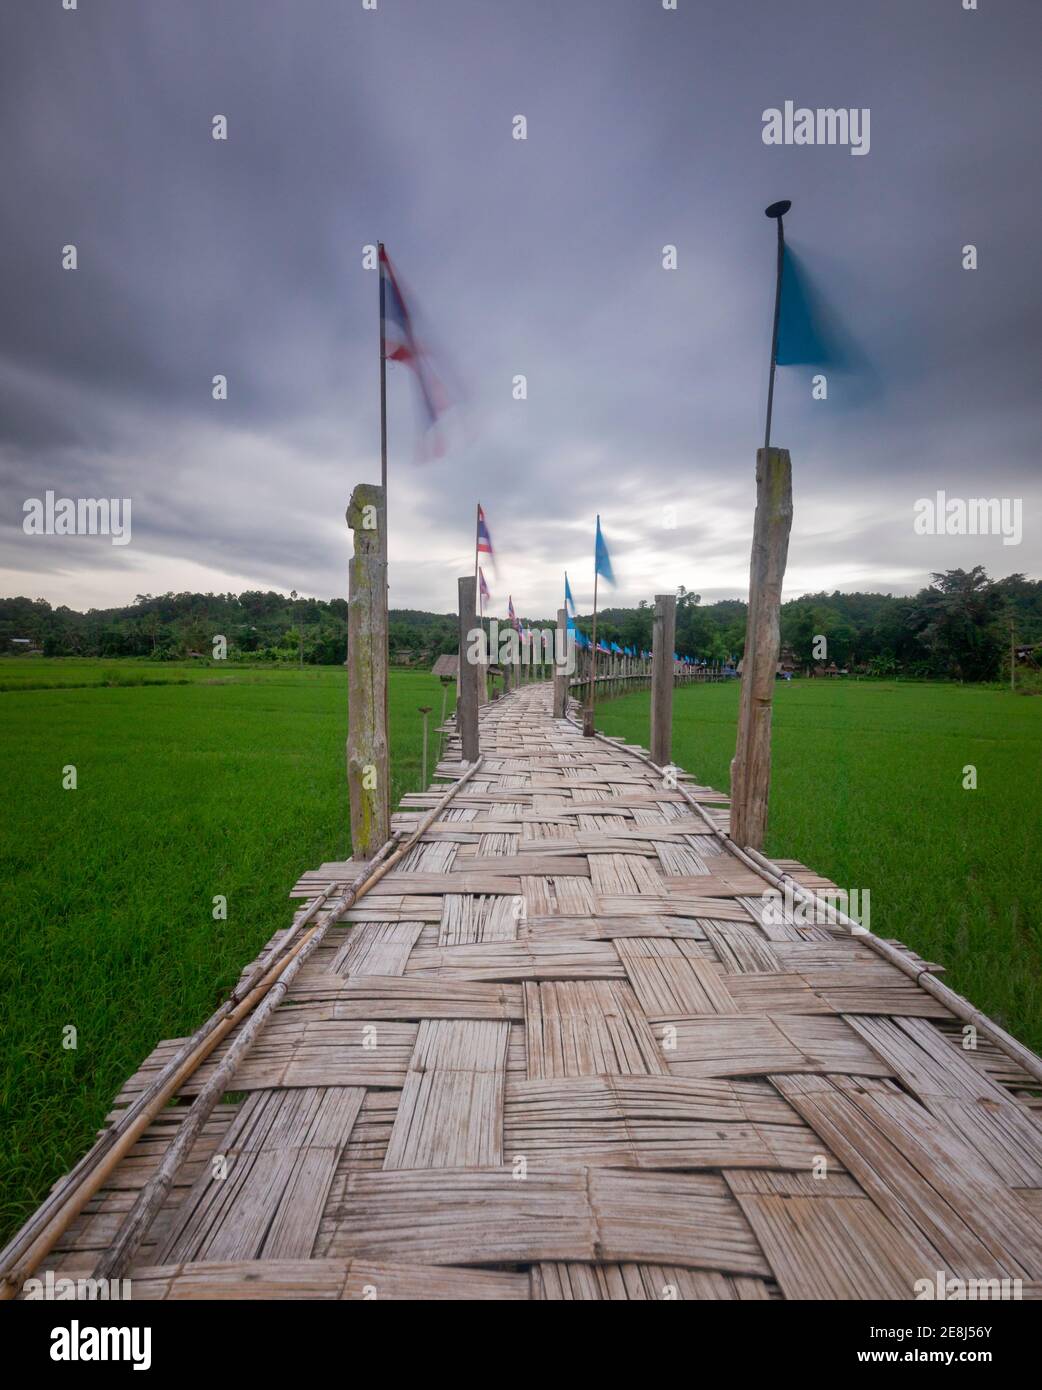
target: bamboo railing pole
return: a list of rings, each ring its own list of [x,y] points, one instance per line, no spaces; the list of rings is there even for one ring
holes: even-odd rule
[[[0,1292],[0,1300],[11,1300],[77,1216],[170,1098],[232,1029],[264,998],[312,942],[315,948],[330,926],[364,895],[405,855],[480,766],[479,759],[448,791],[403,844],[398,837],[390,838],[348,889],[341,903],[320,926],[315,927],[293,946],[288,962],[283,955],[238,1007],[231,1010],[182,1063],[133,1124],[125,1128],[84,1181],[70,1192],[68,1182],[60,1191],[68,1193],[57,1212],[14,1264],[5,1265]],[[170,1149],[190,1122],[198,1133],[225,1087],[215,1093],[204,1115],[199,1094]],[[142,1192],[124,1223],[129,1223],[151,1187],[151,1181]],[[7,1249],[17,1248],[32,1223],[32,1219]],[[142,1239],[148,1229],[134,1224]]]
[[[1042,1082],[1042,1059],[964,998],[929,972],[916,966],[901,950],[861,926],[835,906],[801,885],[774,865],[759,851],[750,847],[743,849],[716,826],[709,815],[678,780],[676,789],[706,824],[709,832],[735,857],[772,886],[783,890],[787,886],[796,900],[819,907],[830,914],[838,924],[857,934],[858,940],[887,960],[948,1008],[955,1016],[975,1027],[1035,1079]],[[662,774],[663,769],[642,753],[627,748],[630,755]],[[601,734],[593,734],[600,740],[616,748],[620,741]],[[581,725],[569,718],[574,727],[582,732]]]
[[[273,1011],[282,1001],[296,976],[319,945],[330,927],[362,896],[384,877],[418,840],[479,766],[477,761],[424,818],[412,836],[367,877],[358,889],[349,893],[321,925],[312,931],[300,950],[268,991],[196,1100],[156,1171],[142,1190],[115,1239],[98,1263],[94,1277],[111,1279],[119,1276],[133,1258],[159,1210],[165,1202],[177,1173],[188,1156],[216,1103],[229,1087],[242,1061]]]
[[[804,888],[755,849],[749,848],[744,854],[732,841],[731,849],[744,862],[781,890],[788,889],[796,901],[817,907],[833,915],[836,922],[857,935],[857,939],[916,981],[919,985],[963,1020],[970,1023],[1003,1050],[1037,1080],[1042,1081],[1042,1060],[963,997],[939,980],[931,973],[918,967],[900,950],[888,941],[873,934],[818,894]]]
[[[286,959],[282,958],[250,995],[223,1017],[168,1079],[133,1122],[122,1127],[118,1135],[86,1177],[71,1190],[68,1183],[60,1189],[58,1209],[13,1266],[4,1273],[0,1293],[0,1299],[11,1299],[91,1198],[103,1185],[113,1170],[132,1148],[160,1111],[177,1092],[185,1081],[249,1012],[255,1003],[286,966]],[[295,955],[310,937],[310,932],[290,954]],[[20,1239],[27,1228],[15,1238]]]
[[[217,1034],[199,1060],[203,1060],[226,1035],[243,1014],[236,1006],[257,987],[257,983],[285,963],[295,939],[337,889],[337,885],[331,885],[314,899],[285,935],[276,948],[231,994],[215,1013],[188,1038],[147,1087],[120,1115],[117,1121],[102,1133],[91,1148],[66,1176],[56,1184],[47,1198],[0,1253],[0,1270],[7,1269],[27,1247],[77,1186],[134,1124],[142,1113],[163,1090],[166,1096],[178,1088],[185,1076],[191,1074],[192,1066],[185,1069],[185,1062],[194,1057],[212,1035]],[[226,1027],[220,1025],[235,1014]]]

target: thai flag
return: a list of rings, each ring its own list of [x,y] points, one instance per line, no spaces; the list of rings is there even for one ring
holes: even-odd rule
[[[512,600],[512,596],[508,596],[508,620],[517,632],[520,637],[522,633],[521,626],[517,618]]]
[[[493,548],[483,508],[478,503],[477,514],[477,535],[476,550],[479,555],[483,553],[488,555],[491,562],[495,564]]]
[[[406,306],[397,277],[384,248],[380,247],[379,257],[381,282],[381,333],[384,356],[389,360],[406,363],[413,369],[418,383],[422,407],[428,428],[434,426],[439,416],[445,412],[449,403],[440,382],[432,369],[429,355],[417,339],[411,314]]]
[[[485,579],[483,571],[479,565],[479,595],[482,603],[490,600],[491,595]]]

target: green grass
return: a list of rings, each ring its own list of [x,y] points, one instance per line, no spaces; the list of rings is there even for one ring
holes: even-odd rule
[[[118,1088],[160,1038],[185,1035],[207,1017],[263,943],[290,919],[289,889],[303,870],[349,853],[345,759],[347,682],[344,668],[174,666],[44,659],[0,661],[0,680],[23,687],[0,695],[6,801],[0,839],[6,929],[0,967],[0,1101],[5,1116],[0,1146],[0,1224],[9,1233],[89,1144]],[[392,805],[420,784],[421,705],[433,706],[432,728],[441,712],[442,686],[425,673],[394,672],[391,679]],[[77,769],[77,790],[62,790],[62,769],[70,763]],[[213,897],[227,896],[228,920],[213,921]],[[76,1050],[61,1046],[65,1025],[78,1029]],[[139,674],[180,683],[128,686]]]
[[[0,692],[111,687],[135,687],[158,685],[253,683],[284,682],[287,678],[325,680],[334,668],[306,666],[299,670],[294,664],[221,662],[206,658],[192,661],[156,662],[144,659],[36,658],[0,658]]]
[[[1042,701],[980,687],[919,683],[798,681],[776,686],[773,722],[773,767],[767,854],[798,859],[846,889],[871,890],[871,929],[880,936],[899,938],[926,958],[945,965],[947,983],[1036,1050],[1042,1048],[1042,861],[1039,851],[1039,792],[1042,763]],[[737,682],[675,692],[673,759],[704,782],[726,792],[735,742]],[[598,706],[597,727],[647,747],[649,695],[641,691]],[[973,764],[977,771],[977,790],[963,790],[963,767]]]

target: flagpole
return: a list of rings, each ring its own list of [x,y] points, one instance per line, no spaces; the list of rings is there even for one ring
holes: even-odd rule
[[[479,626],[484,633],[483,612],[483,599],[481,593],[479,558],[480,528],[480,500],[476,504],[475,531],[475,589],[477,597],[478,607]],[[485,684],[486,698],[487,696],[487,684],[488,678],[487,669],[481,674]]]
[[[385,252],[382,240],[378,245],[380,337],[380,414],[381,436],[381,486],[384,490],[385,522],[386,527],[387,485],[387,427],[386,404],[386,349],[384,329],[385,317],[385,280],[383,266]]]
[[[776,284],[772,336],[771,353],[764,447],[766,453],[770,447],[771,426],[780,316],[780,303],[784,258],[784,241],[783,218],[792,206],[790,200],[782,200],[770,205],[765,211],[765,216],[777,221],[777,251]]]
[[[479,602],[480,607],[479,557],[480,529],[480,500],[476,505],[475,532],[475,565],[474,569],[476,590],[478,590]]]
[[[384,246],[383,241],[378,241],[379,314],[380,318],[380,416],[381,438],[381,487],[383,502],[383,531],[381,549],[384,568],[383,602],[381,615],[384,636],[382,657],[383,671],[383,729],[389,731],[389,682],[387,676],[390,664],[389,651],[389,541],[388,518],[387,467],[386,368]]]
[[[588,705],[588,721],[584,721],[588,726],[592,735],[596,684],[597,658],[597,621],[599,568],[597,563],[596,542],[595,538],[595,576],[592,636],[591,670],[590,693]],[[597,520],[597,527],[599,531],[599,514]]]

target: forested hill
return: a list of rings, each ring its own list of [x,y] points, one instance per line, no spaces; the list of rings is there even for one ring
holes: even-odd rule
[[[1011,627],[1018,645],[1042,644],[1042,582],[1015,575],[993,582],[980,567],[934,575],[932,583],[912,596],[860,593],[807,594],[783,605],[781,638],[800,664],[812,662],[815,637],[827,637],[829,659],[840,665],[885,674],[898,672],[975,680],[995,678],[1010,647]],[[128,607],[82,612],[23,597],[0,599],[0,652],[18,651],[25,639],[48,655],[127,656],[167,660],[212,653],[214,636],[226,637],[229,658],[335,664],[346,659],[347,602],[249,590],[240,594],[197,594],[140,595]],[[681,587],[678,591],[676,648],[680,655],[712,661],[740,657],[744,644],[746,604],[738,599],[703,605],[698,594]],[[457,615],[392,608],[390,615],[391,658],[402,664],[429,665],[437,655],[457,649]],[[644,600],[635,608],[607,608],[598,617],[598,637],[640,649],[650,647],[653,606]],[[523,621],[535,625],[550,624],[552,616],[519,613]],[[579,616],[579,626],[589,633],[589,617]]]

